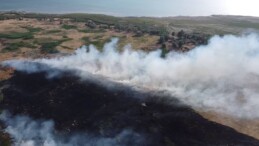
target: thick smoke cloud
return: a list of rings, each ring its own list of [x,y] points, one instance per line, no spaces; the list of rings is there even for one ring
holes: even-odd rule
[[[49,121],[39,120],[34,120],[26,116],[12,116],[7,112],[3,112],[0,116],[0,120],[4,121],[7,126],[8,127],[4,130],[11,135],[14,140],[14,146],[141,146],[145,143],[143,136],[131,130],[125,130],[116,136],[111,138],[105,137],[99,137],[84,133],[79,133],[67,136],[62,135],[57,133],[54,128],[54,122],[50,120]]]
[[[104,46],[104,51],[100,52],[93,46],[85,46],[77,50],[74,55],[50,59],[24,60],[17,60],[4,62],[3,64],[14,67],[19,70],[30,72],[42,70],[37,68],[37,63],[48,65],[49,67],[56,68],[63,70],[75,70],[81,78],[86,78],[90,74],[105,76],[107,79],[137,87],[140,87],[144,89],[159,90],[165,91],[178,98],[185,103],[202,110],[210,110],[227,114],[241,118],[259,118],[259,55],[259,37],[255,34],[251,34],[238,37],[230,35],[222,37],[216,36],[212,38],[207,46],[200,46],[185,54],[173,52],[167,55],[165,59],[160,58],[161,51],[155,51],[148,53],[140,51],[134,51],[131,49],[126,49],[122,52],[116,51],[118,39],[114,39],[109,43]]]

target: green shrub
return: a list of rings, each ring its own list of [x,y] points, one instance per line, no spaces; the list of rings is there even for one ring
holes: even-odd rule
[[[72,29],[77,29],[77,26],[73,25],[68,25],[64,24],[63,26],[62,24],[62,28],[67,30]]]
[[[34,38],[33,33],[29,32],[11,32],[13,33],[5,34],[0,34],[0,38],[11,39],[33,39]]]
[[[97,49],[102,50],[103,47],[105,43],[106,43],[111,40],[109,39],[111,38],[105,39],[90,40],[90,38],[86,36],[80,39],[83,40],[86,45],[90,45],[90,44],[94,45]],[[98,36],[97,38],[99,38]]]
[[[86,43],[88,43],[90,41],[89,37],[86,36],[80,39],[82,40]]]
[[[27,27],[22,27],[28,30],[26,31],[28,32],[11,32],[7,34],[0,34],[0,38],[11,39],[26,39],[24,40],[28,39],[32,39],[34,38],[33,34],[42,30],[41,28]]]
[[[24,47],[29,48],[35,48],[37,47],[33,45],[33,44],[21,41],[22,42],[12,43],[8,44],[7,47],[6,46],[3,50],[4,52],[9,51],[16,51],[20,48]]]
[[[56,53],[60,52],[55,48],[64,42],[67,41],[72,40],[69,38],[67,38],[65,39],[60,40],[56,41],[46,42],[39,44],[41,45],[41,49],[40,47],[42,53],[52,53],[50,54],[55,53]]]
[[[15,44],[12,44],[8,46],[3,49],[3,52],[12,51],[17,51],[20,47],[19,46]]]
[[[166,45],[164,44],[162,44],[161,51],[161,56],[159,57],[163,58],[167,57],[165,56],[170,52],[166,49]]]
[[[50,30],[45,33],[49,34],[58,33],[62,31],[60,30]]]
[[[44,43],[42,44],[41,48],[40,48],[42,53],[58,53],[58,50],[56,48],[59,44],[60,46],[60,43],[55,41],[54,42],[50,42]]]
[[[99,41],[93,41],[89,43],[93,45],[98,49],[100,49],[104,46],[105,42]]]
[[[81,29],[77,31],[80,31],[78,32],[89,33],[104,33],[107,31],[104,29]]]
[[[30,32],[33,33],[42,31],[42,28],[38,28],[30,27],[23,27],[26,29]]]

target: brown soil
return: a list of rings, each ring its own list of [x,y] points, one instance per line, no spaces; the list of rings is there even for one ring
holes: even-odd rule
[[[199,112],[203,117],[210,120],[227,126],[231,127],[240,132],[251,136],[255,138],[259,139],[259,119],[254,119],[250,120],[246,119],[241,119],[229,116],[230,115],[223,115],[222,113],[208,112]]]

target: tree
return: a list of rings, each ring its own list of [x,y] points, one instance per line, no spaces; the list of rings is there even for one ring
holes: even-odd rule
[[[163,42],[161,49],[162,50],[161,54],[161,58],[165,58],[167,53],[168,53],[166,46],[165,42],[164,44]]]
[[[178,32],[177,36],[180,38],[184,36],[185,32],[182,30]]]
[[[182,40],[181,42],[180,40],[178,44],[179,48],[182,48],[183,44]]]
[[[159,44],[163,44],[165,41],[165,37],[164,36],[160,36],[158,43]]]

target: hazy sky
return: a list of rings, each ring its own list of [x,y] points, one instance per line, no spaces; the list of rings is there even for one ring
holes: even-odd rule
[[[180,15],[191,16],[203,16],[215,14],[243,15],[259,16],[259,0],[0,0],[0,10],[32,11],[35,12],[61,13],[72,12],[80,12],[101,13],[110,14],[120,16],[176,16]]]

